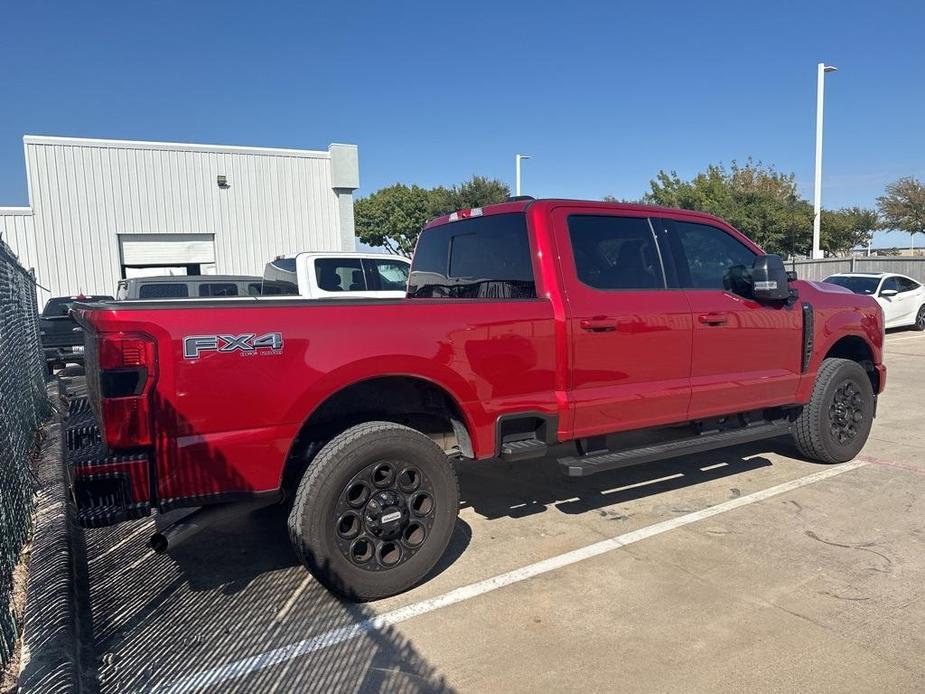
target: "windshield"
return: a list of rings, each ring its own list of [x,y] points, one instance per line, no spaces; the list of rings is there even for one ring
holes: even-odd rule
[[[875,293],[881,279],[874,277],[848,276],[830,276],[822,281],[844,287],[857,294],[871,295]]]

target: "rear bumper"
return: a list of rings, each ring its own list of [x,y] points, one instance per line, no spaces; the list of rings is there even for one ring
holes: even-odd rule
[[[71,496],[76,508],[78,524],[84,527],[101,527],[149,515],[151,510],[152,487],[151,456],[147,451],[114,454],[105,447],[86,398],[71,401],[65,435],[66,457]]]

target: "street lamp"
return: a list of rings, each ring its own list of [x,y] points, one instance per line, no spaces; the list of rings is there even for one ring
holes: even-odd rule
[[[515,196],[521,196],[521,161],[532,158],[528,155],[516,154],[515,157]]]
[[[817,67],[817,100],[816,133],[815,172],[814,209],[812,259],[822,258],[823,254],[820,247],[822,158],[824,96],[825,73],[837,71],[836,67],[819,63]]]

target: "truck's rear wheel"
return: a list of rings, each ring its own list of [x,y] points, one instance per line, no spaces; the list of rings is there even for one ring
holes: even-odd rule
[[[850,460],[857,455],[866,443],[872,424],[874,409],[874,395],[870,381],[864,369],[856,362],[844,359],[831,358],[824,360],[817,374],[811,399],[794,424],[794,439],[801,453],[811,459],[826,463],[836,463]]]
[[[322,584],[339,594],[354,600],[370,600],[395,595],[413,586],[426,576],[447,549],[458,512],[458,488],[455,473],[446,455],[428,436],[404,426],[387,422],[371,422],[349,428],[325,445],[312,461],[301,482],[289,518],[290,535],[296,554]]]

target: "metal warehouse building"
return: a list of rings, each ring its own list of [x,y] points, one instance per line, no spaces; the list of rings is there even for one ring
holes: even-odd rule
[[[353,191],[359,186],[357,149],[355,145],[333,144],[323,151],[27,136],[23,139],[30,207],[0,207],[0,234],[18,255],[23,266],[35,268],[38,283],[44,287],[40,302],[53,295],[114,294],[119,279],[146,274],[262,274],[265,263],[278,255],[305,250],[354,250]]]

